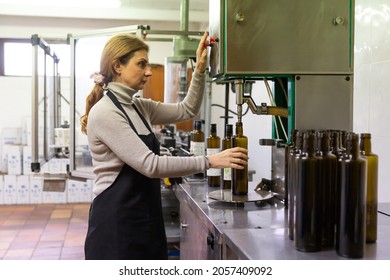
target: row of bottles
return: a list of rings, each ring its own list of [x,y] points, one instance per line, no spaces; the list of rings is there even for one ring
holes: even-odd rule
[[[191,133],[190,152],[195,156],[204,155],[209,156],[218,153],[222,150],[228,149],[234,147],[241,147],[248,148],[248,139],[243,133],[243,126],[242,122],[236,122],[236,128],[235,135],[233,135],[233,125],[227,124],[225,128],[225,135],[222,140],[217,134],[217,124],[210,124],[210,134],[205,140],[205,135],[201,128],[202,124],[201,121],[194,121],[194,129]],[[226,168],[222,170],[217,168],[211,168],[206,171],[209,187],[221,187],[225,189],[231,189],[233,195],[247,195],[248,191],[248,169],[246,164],[245,169],[241,170]]]
[[[294,240],[295,247],[302,251],[318,251],[324,248],[335,248],[337,253],[341,256],[351,258],[361,258],[364,254],[365,243],[376,242],[377,220],[377,188],[378,156],[372,153],[370,134],[366,133],[360,135],[360,146],[359,142],[359,135],[352,132],[348,133],[340,131],[300,131],[294,130],[291,135],[291,140],[287,150],[288,155],[287,164],[286,182],[288,189],[289,238]]]

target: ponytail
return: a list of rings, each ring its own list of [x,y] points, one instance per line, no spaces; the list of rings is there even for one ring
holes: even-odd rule
[[[88,115],[91,109],[103,96],[103,88],[99,84],[95,84],[90,94],[87,96],[86,101],[86,105],[85,114],[80,118],[81,126],[81,131],[85,134],[87,134],[87,129]]]

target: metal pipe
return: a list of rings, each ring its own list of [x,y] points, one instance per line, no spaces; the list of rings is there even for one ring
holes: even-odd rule
[[[228,124],[229,114],[229,101],[230,85],[231,84],[227,83],[225,85],[225,101],[224,118],[224,136],[226,136],[226,125]]]
[[[236,96],[237,114],[237,120],[238,122],[242,122],[242,105],[244,102],[244,83],[243,79],[237,79],[234,81],[235,87]]]
[[[32,121],[31,125],[32,129],[32,165],[31,167],[33,172],[39,172],[40,166],[39,160],[38,149],[38,106],[39,106],[38,101],[39,98],[38,93],[38,45],[33,45],[32,50],[32,54],[33,59],[32,64],[32,116],[31,121]]]
[[[188,32],[189,12],[189,0],[183,0],[181,1],[180,10],[180,30],[186,32]]]

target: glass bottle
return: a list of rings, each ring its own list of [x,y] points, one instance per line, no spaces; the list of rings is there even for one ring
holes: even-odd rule
[[[298,130],[292,130],[290,138],[290,143],[287,148],[287,167],[286,180],[285,178],[286,183],[286,187],[288,194],[288,215],[289,233],[289,237],[292,241],[294,238],[294,213],[295,201],[294,192],[296,176],[296,157],[300,155],[301,145],[300,134]]]
[[[366,159],[367,163],[367,179],[366,202],[366,243],[372,243],[376,242],[377,236],[377,221],[378,199],[378,156],[372,152],[371,145],[371,133],[362,133],[360,136],[360,149],[362,156]]]
[[[303,136],[303,148],[298,160],[297,165],[298,173],[297,171],[298,180],[295,189],[295,196],[296,200],[295,211],[295,226],[294,239],[295,247],[301,251],[319,251],[321,248],[321,209],[320,186],[319,184],[320,180],[321,160],[316,153],[317,141],[316,133],[310,132],[305,132]]]
[[[330,136],[328,131],[324,131],[321,136],[320,144],[320,149],[322,158],[321,179],[321,191],[320,196],[322,200],[322,209],[321,213],[322,219],[322,247],[333,247],[335,238],[335,219],[336,215],[335,213],[336,207],[335,203],[336,193],[336,187],[337,179],[336,175],[337,165],[337,157],[331,152],[330,145]]]
[[[207,144],[206,155],[209,156],[220,152],[221,140],[219,136],[217,134],[217,126],[215,123],[210,125],[210,134],[207,138]],[[217,168],[209,168],[206,173],[208,179],[208,183],[210,187],[219,187],[221,182],[221,169]]]
[[[232,194],[235,195],[247,195],[248,191],[248,168],[247,164],[246,164],[243,169],[232,169]],[[248,139],[247,137],[243,135],[243,123],[241,122],[236,122],[236,133],[232,138],[232,146],[235,147],[242,147],[247,149],[248,147]]]
[[[367,160],[361,157],[359,147],[359,138],[357,134],[353,133],[349,133],[346,138],[346,155],[340,160],[340,164],[338,165],[340,182],[339,189],[339,209],[336,231],[336,251],[338,255],[349,258],[360,258],[364,257],[366,221],[365,222],[366,209],[365,205],[366,201],[367,169]]]
[[[224,150],[228,149],[232,147],[232,142],[231,144],[233,132],[233,125],[229,124],[226,124],[225,131],[225,136],[222,140],[222,150]],[[232,169],[230,168],[224,168],[223,171],[223,189],[231,189],[232,173]]]
[[[205,156],[205,136],[203,131],[202,130],[202,122],[201,120],[197,120],[195,121],[194,122],[194,128],[191,132],[190,149],[190,153],[194,156]],[[205,173],[196,173],[198,174],[193,174],[197,177],[203,177]]]

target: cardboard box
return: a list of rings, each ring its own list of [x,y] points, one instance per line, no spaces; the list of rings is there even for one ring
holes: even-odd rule
[[[32,147],[30,146],[23,146],[22,158],[23,158],[22,168],[23,168],[22,174],[27,175],[32,175],[33,173],[31,169],[32,155]]]
[[[80,202],[87,202],[87,203],[92,201],[92,192],[93,180],[92,180],[89,179],[84,182],[80,182],[80,191],[79,189],[80,195]]]
[[[4,192],[3,194],[4,204],[16,204],[17,202],[17,190],[16,192],[17,184],[17,176],[15,175],[4,175]]]
[[[19,145],[11,145],[5,144],[7,145],[3,145],[3,151],[5,151],[7,155],[7,173],[10,175],[21,175],[22,173],[22,158],[23,146]]]
[[[62,160],[59,158],[51,158],[49,162],[48,163],[48,173],[51,174],[59,174],[63,173],[61,169],[62,167]]]
[[[43,191],[43,179],[39,177],[32,175],[30,177],[30,203],[33,204],[41,204],[43,199],[42,195]]]
[[[67,201],[66,191],[60,192],[51,192],[43,191],[42,194],[42,203],[58,203],[63,204],[67,202],[66,199]]]
[[[76,203],[80,202],[80,186],[79,181],[71,179],[68,179],[67,182],[67,202],[70,203]]]
[[[32,144],[32,120],[31,116],[24,116],[22,119],[21,138],[21,143],[24,145],[31,146]]]
[[[2,129],[2,134],[1,132],[2,137],[1,142],[2,145],[7,144],[16,145],[20,145],[22,140],[21,133],[22,133],[22,129],[19,127],[7,127]]]
[[[30,202],[30,177],[27,175],[21,175],[16,177],[17,181],[16,187],[17,199],[16,203],[19,204],[29,204]]]
[[[3,175],[0,175],[0,205],[3,205],[4,203],[4,190]]]

